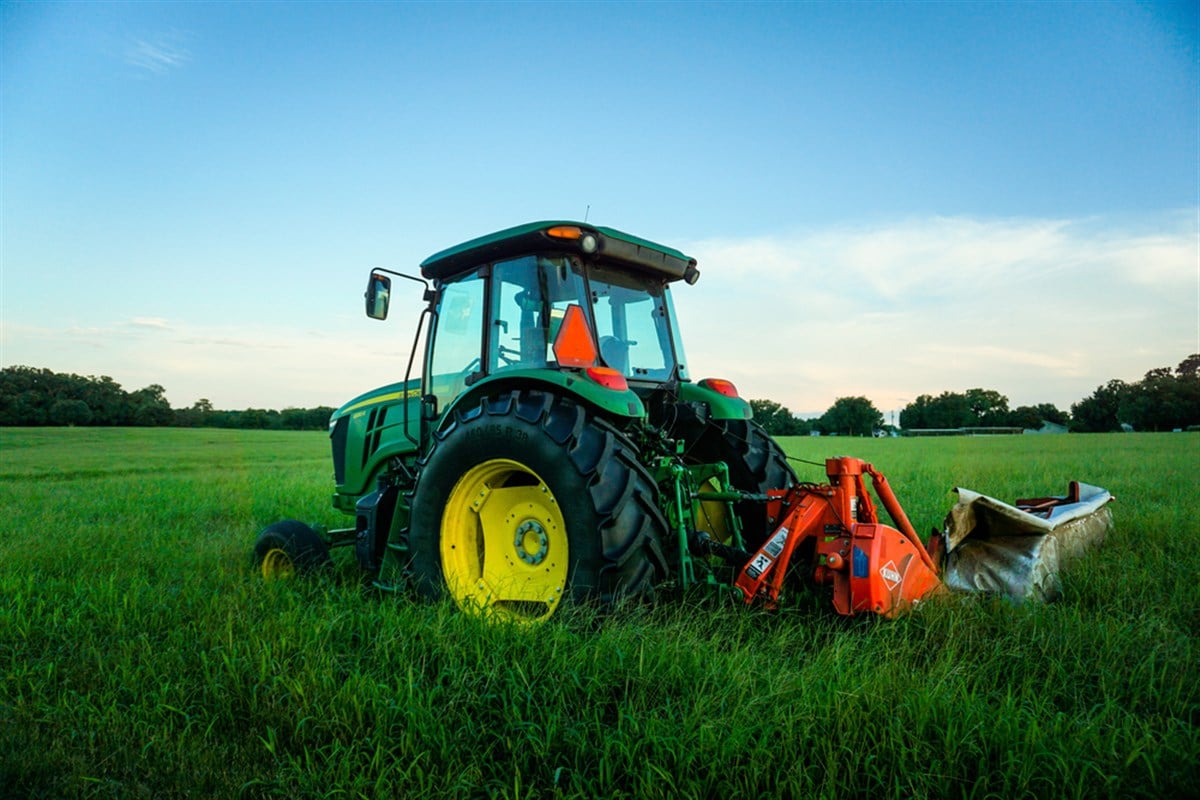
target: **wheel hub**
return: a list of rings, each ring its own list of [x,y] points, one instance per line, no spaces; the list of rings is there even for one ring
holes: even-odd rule
[[[295,566],[291,558],[284,549],[276,547],[269,550],[264,556],[261,565],[261,573],[265,581],[282,580],[292,578],[295,572]]]
[[[535,566],[541,563],[545,559],[549,549],[549,537],[544,527],[537,520],[529,519],[518,526],[514,539],[514,546],[520,559],[527,564]]]

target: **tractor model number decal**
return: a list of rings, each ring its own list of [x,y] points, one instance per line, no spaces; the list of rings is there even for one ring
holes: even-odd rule
[[[503,437],[524,444],[528,439],[528,433],[509,426],[494,423],[481,425],[469,429],[464,436],[470,439],[485,437]]]
[[[897,569],[894,561],[889,561],[879,569],[879,574],[884,580],[890,590],[895,588],[902,580],[902,575]]]

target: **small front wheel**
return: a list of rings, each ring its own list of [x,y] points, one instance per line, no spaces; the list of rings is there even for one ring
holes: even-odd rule
[[[265,581],[286,580],[298,574],[310,574],[328,567],[332,564],[328,546],[312,527],[295,520],[285,520],[271,524],[259,534],[254,547],[254,563]]]

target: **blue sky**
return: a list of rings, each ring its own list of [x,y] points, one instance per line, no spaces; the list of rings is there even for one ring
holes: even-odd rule
[[[842,395],[865,395],[887,413],[923,393],[994,387],[1017,405],[1052,402],[1065,409],[1112,377],[1131,380],[1200,350],[1200,38],[1197,3],[566,3],[248,4],[4,2],[0,7],[0,234],[0,362],[112,377],[130,390],[158,382],[177,408],[204,396],[221,408],[334,405],[402,373],[420,302],[414,292],[383,325],[362,316],[360,295],[372,265],[411,270],[428,254],[475,235],[536,219],[582,218],[676,246],[699,259],[702,279],[676,296],[694,375],[730,377],[746,396],[772,398],[805,415],[820,413]]]

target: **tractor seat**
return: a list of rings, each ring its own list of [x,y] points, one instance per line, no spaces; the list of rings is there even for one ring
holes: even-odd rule
[[[606,365],[618,371],[624,375],[628,375],[629,359],[629,347],[628,343],[612,336],[604,336],[599,339],[600,355]]]

